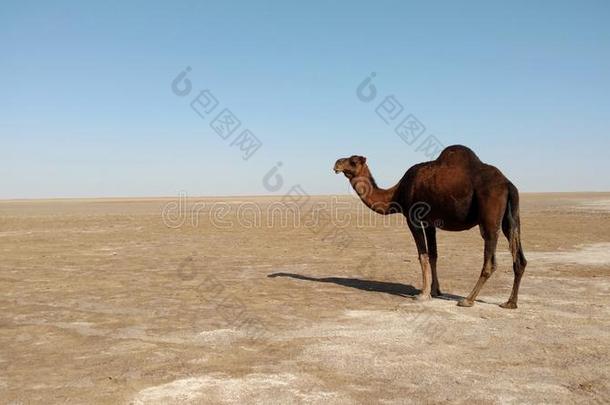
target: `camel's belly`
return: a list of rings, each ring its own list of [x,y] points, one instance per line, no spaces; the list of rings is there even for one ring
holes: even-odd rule
[[[429,197],[426,199],[422,196],[419,203],[414,203],[421,206],[423,201],[423,206],[427,208],[422,211],[428,211],[424,216],[420,218],[428,224],[443,230],[452,231],[462,231],[470,229],[478,224],[478,210],[476,206],[476,201],[472,193],[466,195],[462,195],[457,198],[450,194],[441,199],[437,194],[434,199]],[[412,214],[417,212],[413,210]]]
[[[462,223],[451,222],[445,223],[444,224],[442,220],[437,220],[437,224],[438,224],[437,228],[448,231],[463,231],[468,230],[472,228],[477,225],[477,221]]]

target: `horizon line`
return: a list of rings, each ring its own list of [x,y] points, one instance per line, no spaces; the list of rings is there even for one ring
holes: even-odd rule
[[[267,198],[271,197],[282,198],[286,194],[260,194],[228,195],[190,195],[186,193],[179,193],[172,196],[165,195],[153,196],[155,195],[145,196],[86,196],[80,197],[76,196],[62,197],[43,197],[21,198],[0,198],[0,202],[23,202],[46,201],[67,201],[90,200],[165,200],[179,198],[184,194],[187,198],[198,199],[204,199],[209,198],[220,199],[225,198],[229,199],[242,198]],[[610,190],[597,191],[591,190],[585,191],[529,191],[519,192],[520,195],[535,194],[610,194]],[[334,194],[309,194],[308,197],[321,197],[344,196],[349,196],[358,197],[350,193],[336,193]]]

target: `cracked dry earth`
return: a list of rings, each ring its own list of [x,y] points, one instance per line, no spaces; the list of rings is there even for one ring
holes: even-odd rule
[[[610,194],[522,194],[522,239],[528,261],[517,311],[498,308],[509,296],[513,273],[505,239],[498,246],[498,269],[483,289],[474,308],[459,308],[455,300],[471,291],[481,269],[483,244],[477,230],[439,234],[439,277],[445,297],[420,304],[413,300],[421,278],[414,245],[401,217],[387,223],[358,220],[368,215],[353,197],[341,197],[348,226],[336,229],[324,216],[317,228],[269,219],[266,207],[280,198],[223,199],[230,208],[220,223],[211,215],[214,198],[188,200],[187,212],[163,221],[161,214],[169,199],[0,201],[0,403],[101,403],[150,404],[175,403],[441,403],[607,403],[610,396],[610,315]],[[241,203],[261,210],[238,214]],[[325,203],[332,197],[315,197],[309,204]]]

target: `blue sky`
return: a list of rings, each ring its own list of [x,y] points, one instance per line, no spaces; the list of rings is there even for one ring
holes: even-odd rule
[[[428,158],[413,145],[405,144],[374,110],[390,94],[404,106],[404,114],[413,114],[427,127],[424,136],[433,135],[445,145],[460,143],[470,146],[483,160],[499,167],[522,191],[610,191],[610,3],[604,1],[566,2],[414,2],[398,1],[352,2],[153,2],[18,2],[0,4],[0,79],[4,96],[0,97],[0,198],[130,196],[217,195],[282,194],[297,183],[309,194],[347,193],[347,182],[330,171],[335,159],[353,154],[365,155],[380,186],[394,185],[409,166]],[[222,108],[229,108],[243,124],[232,137],[247,127],[263,144],[247,161],[239,149],[213,132],[210,123]],[[212,115],[202,118],[189,107],[193,97],[208,88],[220,103]],[[373,71],[378,97],[367,104],[356,98],[356,87]],[[171,81],[190,65],[191,94],[181,98],[172,92]],[[263,186],[263,177],[280,160],[284,186],[272,193]]]

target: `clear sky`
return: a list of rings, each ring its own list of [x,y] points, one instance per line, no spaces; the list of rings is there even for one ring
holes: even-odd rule
[[[499,167],[522,191],[610,191],[610,1],[463,2],[408,1],[235,1],[193,2],[119,1],[3,1],[0,6],[0,198],[127,196],[173,196],[183,191],[191,195],[281,194],[297,183],[309,194],[347,193],[347,181],[330,170],[336,158],[357,154],[365,155],[380,186],[392,186],[410,165],[428,159],[415,143],[409,146],[393,131],[398,121],[387,124],[376,114],[376,107],[390,94],[403,106],[402,116],[414,114],[427,129],[419,141],[432,134],[445,145],[460,143],[470,146],[483,160]],[[226,107],[241,121],[241,126],[224,141],[209,124]],[[220,103],[208,116],[200,117],[189,104],[206,88]],[[248,128],[263,144],[247,161],[234,141]],[[356,96],[357,86],[373,71],[377,97],[365,103]],[[184,97],[174,94],[171,82],[188,65],[192,91]],[[273,191],[263,185],[263,177],[279,160],[283,186]]]

